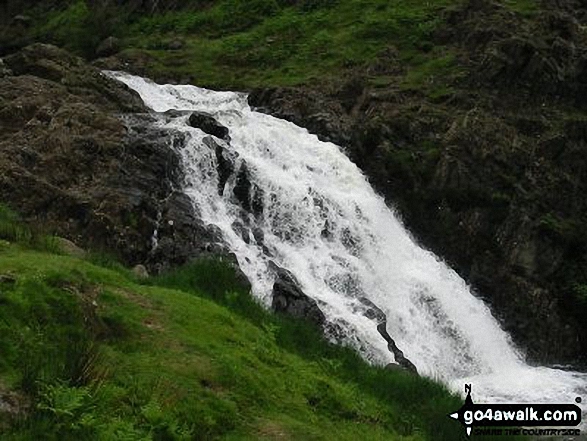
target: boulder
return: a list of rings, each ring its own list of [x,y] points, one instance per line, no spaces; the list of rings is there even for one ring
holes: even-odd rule
[[[207,113],[203,112],[193,112],[188,119],[188,124],[193,127],[199,129],[208,134],[214,136],[227,142],[230,142],[229,129],[222,125],[211,115]]]
[[[392,364],[385,367],[392,368],[398,367],[417,374],[417,370],[415,366],[410,360],[406,358],[402,351],[398,347],[393,339],[389,334],[387,330],[387,318],[385,313],[376,305],[372,301],[365,297],[358,297],[357,299],[361,308],[363,315],[377,323],[377,329],[380,335],[384,338],[388,345],[388,349],[393,355],[397,364]]]
[[[60,237],[55,237],[54,239],[57,247],[61,253],[74,257],[80,258],[84,258],[87,254],[85,250],[84,250],[78,246],[73,242],[67,239]]]
[[[140,280],[144,280],[148,278],[149,278],[149,274],[145,266],[141,264],[137,264],[139,265],[134,266],[131,271],[135,277],[136,277]]]

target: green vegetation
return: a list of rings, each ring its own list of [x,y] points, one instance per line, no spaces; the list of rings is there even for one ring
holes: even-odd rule
[[[42,250],[53,251],[57,251],[58,247],[53,239],[44,234],[41,230],[23,226],[18,215],[8,208],[0,204],[0,240],[17,242],[29,247]]]
[[[82,56],[91,57],[101,41],[105,38],[112,35],[121,35],[128,19],[128,13],[124,10],[113,7],[106,2],[96,2],[91,6],[86,1],[64,1],[62,10],[57,8],[52,14],[45,11],[41,3],[32,13],[42,18],[32,32],[37,40],[54,42]]]
[[[563,219],[553,213],[549,213],[540,218],[540,226],[543,231],[557,240],[561,240],[570,243],[575,243],[579,244],[587,242],[587,239],[584,235],[585,229],[585,225],[577,219]]]
[[[445,416],[463,403],[435,382],[406,373],[368,366],[354,351],[325,342],[317,329],[307,323],[269,313],[251,298],[225,262],[202,260],[168,274],[139,283],[129,271],[108,269],[82,259],[34,249],[28,241],[3,234],[0,251],[0,396],[10,390],[16,398],[16,417],[0,413],[0,426],[5,440],[60,439],[140,440],[227,439],[349,439],[457,440],[464,436],[461,426]],[[11,222],[13,229],[26,230],[13,215],[2,209],[3,232]]]
[[[505,6],[506,6],[513,11],[523,15],[530,16],[536,13],[539,9],[537,1],[531,0],[504,0],[503,2]]]
[[[430,57],[430,55],[414,57],[420,59],[418,62],[413,62],[412,67],[407,73],[401,86],[405,90],[424,91],[427,96],[432,100],[436,100],[452,94],[454,92],[450,84],[452,84],[464,75],[464,71],[458,65],[453,54],[441,55],[434,57]]]
[[[441,48],[433,51],[432,34],[440,22],[440,10],[456,2],[452,0],[435,1],[413,0],[392,3],[384,0],[308,0],[297,2],[282,0],[223,0],[212,2],[192,2],[191,7],[154,14],[138,13],[103,2],[91,8],[83,0],[64,2],[63,8],[37,14],[44,17],[32,31],[35,39],[54,42],[84,56],[93,57],[100,40],[112,35],[122,38],[128,56],[139,53],[150,57],[149,68],[152,76],[188,78],[199,85],[221,88],[240,88],[264,85],[291,85],[311,82],[340,74],[341,70],[351,71],[356,67],[365,67],[387,48],[396,48],[413,69],[407,80],[408,87],[424,82],[437,57],[449,60],[453,56]],[[177,40],[181,42],[180,47],[169,50]],[[449,61],[442,65],[446,71],[453,64]]]

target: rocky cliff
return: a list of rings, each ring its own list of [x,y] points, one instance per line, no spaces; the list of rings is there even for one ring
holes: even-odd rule
[[[120,83],[107,77],[81,60],[53,46],[36,44],[4,58],[0,83],[0,200],[18,211],[29,223],[42,225],[51,232],[65,237],[84,247],[111,253],[130,265],[143,264],[154,271],[181,264],[207,251],[218,238],[201,223],[188,198],[180,191],[182,174],[179,157],[172,145],[181,135],[153,128],[153,116],[148,113],[139,96]]]

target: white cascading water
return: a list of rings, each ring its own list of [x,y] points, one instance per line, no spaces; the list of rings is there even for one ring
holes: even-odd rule
[[[219,196],[217,162],[214,150],[202,141],[206,134],[186,124],[187,114],[173,118],[161,118],[159,124],[185,133],[187,139],[181,150],[186,176],[185,189],[206,223],[218,226],[252,284],[254,296],[269,306],[274,276],[269,264],[271,260],[295,275],[305,293],[317,300],[328,321],[342,328],[347,341],[373,363],[384,364],[395,361],[374,322],[363,314],[365,306],[358,298],[366,297],[386,314],[388,331],[407,358],[415,364],[421,374],[438,379],[460,393],[465,383],[473,384],[473,400],[480,402],[574,403],[577,396],[587,400],[587,374],[527,365],[484,303],[472,295],[466,283],[432,253],[419,247],[381,197],[376,194],[360,171],[334,144],[323,142],[294,124],[251,110],[244,94],[212,91],[191,86],[159,85],[145,79],[123,73],[108,72],[138,92],[146,104],[158,113],[172,109],[208,112],[230,130],[231,143],[216,140],[235,156],[237,165],[245,161],[252,183],[259,188],[263,214],[244,213],[232,193],[236,179],[233,175],[226,184],[223,196]],[[248,229],[243,235],[243,225],[262,231],[262,246]]]

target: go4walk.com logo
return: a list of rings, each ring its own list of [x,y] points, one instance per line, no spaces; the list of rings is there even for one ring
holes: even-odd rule
[[[574,436],[580,434],[580,429],[563,427],[576,427],[581,423],[581,408],[574,404],[474,404],[471,398],[471,385],[466,384],[464,389],[467,394],[464,405],[457,411],[448,416],[459,421],[465,428],[468,437],[472,434],[495,435],[523,435],[546,436]],[[575,403],[581,403],[581,398],[577,397]]]

